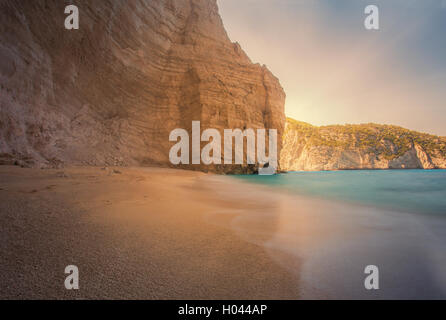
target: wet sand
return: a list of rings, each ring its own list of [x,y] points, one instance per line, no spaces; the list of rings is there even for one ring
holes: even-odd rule
[[[237,214],[231,219],[230,226],[238,236],[248,242],[264,246],[271,257],[279,264],[298,278],[299,298],[304,299],[446,299],[446,220],[444,216],[404,212],[340,201],[331,200],[303,194],[275,186],[244,183],[244,187],[237,186],[237,195],[224,181],[240,180],[233,177],[212,176],[208,178],[208,184],[215,182],[214,190],[220,199],[230,198],[241,203],[251,203],[253,207],[231,212]],[[379,268],[379,290],[366,290],[364,283],[367,276],[364,269],[371,264]],[[218,212],[209,220],[218,224],[218,216],[222,216],[225,212]],[[255,206],[260,206],[265,210],[258,210]]]
[[[264,219],[252,225],[254,231],[259,228],[265,232],[256,233],[256,242],[249,241],[231,226],[240,212],[266,212],[265,204],[246,194],[241,198],[236,195],[245,190],[245,186],[230,180],[213,180],[212,176],[196,172],[154,168],[68,168],[61,170],[41,170],[2,166],[0,172],[0,299],[292,299],[299,298],[298,278],[299,260],[284,251],[269,249],[263,245],[271,237],[274,226]],[[80,290],[67,291],[64,286],[66,265],[77,265],[80,273]],[[294,273],[288,270],[272,257],[278,257],[292,263]]]

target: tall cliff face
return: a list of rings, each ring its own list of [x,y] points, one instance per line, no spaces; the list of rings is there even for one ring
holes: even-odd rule
[[[411,169],[420,168],[425,169],[446,168],[446,138],[416,132],[395,126],[370,124],[360,125],[333,126],[317,127],[288,118],[283,139],[283,148],[281,154],[281,166],[283,170],[292,171],[308,171],[354,169]]]
[[[224,29],[215,0],[134,0],[68,1],[0,0],[0,79],[1,83],[0,110],[0,162],[34,165],[56,165],[61,163],[95,165],[169,165],[169,133],[176,128],[190,129],[192,120],[200,120],[202,128],[228,129],[233,128],[276,128],[281,136],[284,126],[284,93],[277,79],[263,66],[253,64],[238,44],[231,43]],[[64,9],[67,4],[77,4],[80,14],[80,30],[66,30]],[[240,172],[248,169],[227,166],[211,170]],[[198,166],[194,169],[206,170],[205,166]]]

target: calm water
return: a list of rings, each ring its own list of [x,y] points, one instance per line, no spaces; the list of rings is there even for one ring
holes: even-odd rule
[[[363,171],[336,171],[314,172],[295,172],[271,176],[239,176],[239,178],[249,182],[263,184],[287,189],[291,191],[318,196],[325,198],[352,202],[403,211],[432,214],[446,214],[446,170],[367,170]]]
[[[287,192],[271,193],[267,191],[258,191],[258,202],[266,201],[264,212],[257,211],[239,215],[232,225],[239,235],[248,239],[257,231],[251,228],[262,220],[275,231],[264,242],[265,248],[288,253],[299,261],[301,265],[298,269],[291,263],[292,259],[272,256],[277,262],[300,277],[301,298],[377,299],[446,299],[446,170],[390,170],[379,171],[296,172],[271,176],[239,176],[234,179],[270,186]],[[364,267],[368,265],[378,266],[380,271],[380,290],[364,290]],[[318,197],[325,201],[317,201]]]

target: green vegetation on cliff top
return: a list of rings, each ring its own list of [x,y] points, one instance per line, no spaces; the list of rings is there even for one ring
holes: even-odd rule
[[[375,153],[389,160],[397,158],[403,155],[415,145],[420,145],[427,154],[432,155],[446,156],[446,137],[441,137],[433,135],[409,130],[398,126],[374,124],[375,123],[351,125],[353,124],[342,125],[316,126],[289,118],[287,118],[287,128],[285,134],[290,130],[296,131],[299,138],[303,142],[310,146],[339,148],[344,149],[362,149],[367,152]]]

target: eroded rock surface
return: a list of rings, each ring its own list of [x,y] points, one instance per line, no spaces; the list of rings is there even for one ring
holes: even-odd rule
[[[59,166],[64,164],[105,165],[169,165],[169,133],[176,128],[190,129],[192,120],[200,120],[203,128],[229,129],[234,128],[274,128],[282,134],[285,121],[284,112],[284,92],[278,81],[265,66],[253,64],[238,44],[230,41],[225,31],[215,0],[131,0],[72,1],[80,10],[80,30],[66,30],[64,26],[66,1],[0,0],[0,79],[1,83],[0,138],[0,162],[37,166]],[[227,166],[208,168],[204,166],[189,166],[195,169],[231,172],[247,172],[247,167]]]

